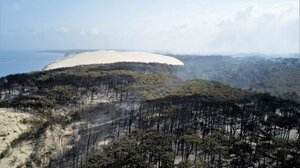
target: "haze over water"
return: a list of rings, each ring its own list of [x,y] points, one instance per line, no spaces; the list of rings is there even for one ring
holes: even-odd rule
[[[36,51],[32,50],[0,50],[0,77],[5,76],[10,74],[21,73],[36,71],[40,70],[49,63],[61,58],[64,57],[64,53],[43,52]]]

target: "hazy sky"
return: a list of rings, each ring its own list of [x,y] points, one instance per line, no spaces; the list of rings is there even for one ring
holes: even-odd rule
[[[117,0],[0,0],[0,49],[118,49],[145,50],[159,52],[188,53],[261,53],[299,53],[299,0]]]

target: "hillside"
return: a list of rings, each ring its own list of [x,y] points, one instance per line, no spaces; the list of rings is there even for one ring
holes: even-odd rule
[[[300,101],[300,59],[296,57],[294,58],[278,58],[257,56],[245,57],[219,56],[174,56],[184,62],[185,66],[184,70],[180,71],[178,75],[185,79],[201,79],[217,81],[230,85],[230,86],[245,89],[250,89],[261,92],[266,92],[279,97]]]
[[[219,83],[205,80],[185,80],[175,75],[182,71],[183,66],[173,66],[164,64],[128,63],[113,63],[115,64],[90,65],[21,74],[10,75],[0,78],[0,90],[1,96],[0,107],[12,111],[16,110],[32,117],[21,122],[28,125],[28,129],[18,134],[14,143],[9,143],[3,151],[16,151],[30,141],[30,153],[22,155],[23,161],[16,155],[12,156],[9,152],[2,152],[0,160],[10,160],[5,162],[7,167],[108,167],[238,167],[291,167],[299,164],[300,105],[290,100],[285,100],[265,94],[242,90]]]

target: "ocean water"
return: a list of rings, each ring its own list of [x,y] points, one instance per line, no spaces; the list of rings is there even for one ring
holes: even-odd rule
[[[0,77],[5,76],[10,74],[23,73],[34,71],[38,71],[48,64],[58,59],[60,59],[64,57],[64,53],[44,52],[39,51],[23,50],[0,50]]]

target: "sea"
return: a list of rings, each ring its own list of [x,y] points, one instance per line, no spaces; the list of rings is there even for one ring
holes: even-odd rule
[[[64,57],[66,53],[58,52],[34,51],[35,50],[0,50],[0,77],[6,76],[10,74],[25,73],[35,71],[39,71],[48,64],[53,62]]]

